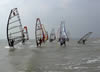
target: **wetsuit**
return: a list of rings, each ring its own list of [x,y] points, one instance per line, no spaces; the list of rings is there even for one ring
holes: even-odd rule
[[[38,38],[37,46],[41,45],[39,46],[41,46],[42,41],[41,37],[39,40]]]
[[[85,44],[86,40],[83,40],[83,44]]]
[[[10,47],[14,47],[14,40],[12,39],[9,40],[9,45]]]
[[[23,33],[23,37],[22,42],[24,45],[25,41],[25,35]]]
[[[61,45],[66,45],[66,41],[65,38],[61,38],[60,41],[60,45],[63,46]]]

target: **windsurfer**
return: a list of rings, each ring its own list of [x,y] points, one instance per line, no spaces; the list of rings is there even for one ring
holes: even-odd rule
[[[25,36],[23,32],[22,36],[23,36],[22,41],[23,45],[25,42]]]
[[[40,37],[38,40],[37,46],[40,45],[40,47],[42,43],[42,39]]]
[[[9,40],[9,45],[10,47],[14,47],[14,40],[12,39]]]
[[[42,41],[41,37],[39,41],[40,41],[40,47],[42,42]]]
[[[66,46],[66,39],[65,38],[61,38],[60,40],[60,44],[61,46],[64,45]]]
[[[83,41],[83,44],[85,44],[86,40],[85,38]]]

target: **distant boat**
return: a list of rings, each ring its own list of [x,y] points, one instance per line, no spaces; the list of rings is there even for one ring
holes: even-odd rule
[[[48,34],[43,25],[44,24],[41,24],[40,18],[37,18],[36,20],[35,33],[36,43],[38,47],[40,44],[40,47],[43,42],[44,44],[46,40],[47,42],[48,38]]]
[[[52,29],[50,35],[50,40],[49,38],[50,42],[51,42],[55,40],[56,40],[56,38],[55,29]]]
[[[83,36],[78,42],[80,44],[85,44],[85,43],[93,32],[89,32]]]
[[[59,41],[61,45],[66,44],[66,41],[70,41],[69,40],[66,30],[65,25],[66,24],[62,21],[60,25],[59,33],[60,31],[59,36]]]
[[[24,33],[22,27],[21,21],[17,8],[15,8],[11,10],[8,20],[7,25],[7,38],[9,46],[12,47],[20,42],[24,42]]]
[[[23,31],[24,29],[25,40],[29,40],[28,30],[27,26],[24,26],[24,27]]]

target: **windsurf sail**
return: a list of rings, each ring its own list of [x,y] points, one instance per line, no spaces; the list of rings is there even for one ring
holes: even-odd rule
[[[67,32],[66,33],[65,23],[62,21],[60,25],[60,36],[58,37],[63,38],[65,38],[67,41],[68,37]]]
[[[63,20],[60,25],[60,29],[59,33],[60,31],[59,36],[60,34],[59,38],[58,42],[59,41],[61,46],[64,45],[66,46],[66,41],[70,41],[69,40],[66,30],[65,26],[65,22]]]
[[[87,41],[87,40],[93,32],[89,32],[83,36],[78,42],[80,44],[84,42],[82,41]]]
[[[50,42],[55,41],[53,40],[57,40],[56,39],[55,29],[52,29],[50,35]]]
[[[7,38],[9,46],[13,46],[11,45],[11,41],[13,41],[13,45],[15,45],[22,41],[24,39],[24,35],[22,27],[21,21],[17,8],[15,8],[11,10],[8,20],[7,25]]]
[[[25,40],[29,40],[29,38],[27,26],[24,26],[24,32],[25,38],[24,36]]]
[[[40,46],[43,41],[44,43],[45,37],[42,26],[41,22],[39,18],[37,18],[36,20],[35,33],[36,41],[37,47],[40,43]]]
[[[48,39],[48,33],[45,29],[44,25],[42,23],[42,27],[43,31],[45,38],[44,36],[44,41],[47,41]]]

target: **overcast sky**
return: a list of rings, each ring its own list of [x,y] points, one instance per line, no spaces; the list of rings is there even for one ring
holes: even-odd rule
[[[64,20],[66,23],[66,27],[67,31],[69,31],[71,35],[71,37],[75,38],[79,37],[79,38],[88,32],[91,31],[93,32],[93,36],[96,37],[100,37],[100,0],[0,0],[0,39],[6,39],[6,30],[8,17],[11,9],[15,8],[19,8],[18,9],[22,23],[23,26],[28,26],[29,34],[29,35],[31,39],[35,38],[35,28],[36,18],[40,17],[39,18],[41,19],[41,23],[44,24],[45,27],[50,34],[51,28],[55,28],[57,30],[61,21]]]

